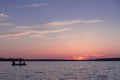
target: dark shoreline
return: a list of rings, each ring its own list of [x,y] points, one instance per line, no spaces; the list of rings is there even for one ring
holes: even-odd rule
[[[22,59],[25,61],[120,61],[120,58],[99,58],[101,59],[96,59],[82,60],[71,60],[69,59],[70,60],[66,59]],[[16,60],[14,61],[19,61],[19,59],[17,58],[0,58],[0,61],[11,61]]]

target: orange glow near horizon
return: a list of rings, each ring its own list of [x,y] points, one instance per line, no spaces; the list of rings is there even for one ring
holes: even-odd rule
[[[77,60],[85,60],[86,58],[82,56],[74,56],[70,59]]]

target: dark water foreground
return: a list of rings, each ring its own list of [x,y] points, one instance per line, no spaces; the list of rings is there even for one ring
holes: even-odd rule
[[[120,80],[120,62],[118,61],[112,61],[106,62],[108,61],[103,62],[99,61],[90,61],[92,62],[86,61],[82,62],[80,61],[72,62],[74,61],[67,62],[61,61],[63,62],[58,62],[52,61],[54,62],[49,62],[45,61],[47,62],[27,62],[28,65],[26,66],[11,66],[11,63],[9,62],[0,62],[0,80]]]

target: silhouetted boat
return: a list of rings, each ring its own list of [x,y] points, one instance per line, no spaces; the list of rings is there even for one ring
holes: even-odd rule
[[[25,61],[24,62],[22,58],[20,58],[19,60],[18,58],[18,63],[15,62],[15,60],[13,60],[11,65],[14,66],[23,66],[27,65]]]
[[[12,64],[12,66],[24,66],[28,64],[24,63],[20,64],[18,63],[14,63],[16,64]]]

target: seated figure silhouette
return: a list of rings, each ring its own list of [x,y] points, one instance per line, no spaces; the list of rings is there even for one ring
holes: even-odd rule
[[[15,63],[14,59],[12,62],[12,65],[16,64]]]

